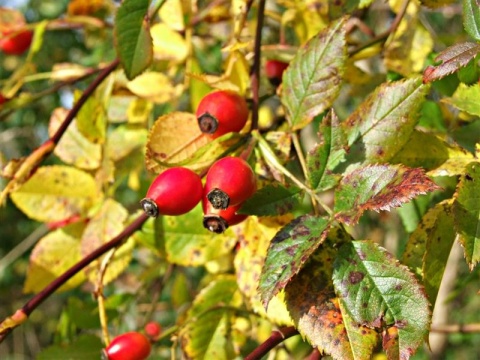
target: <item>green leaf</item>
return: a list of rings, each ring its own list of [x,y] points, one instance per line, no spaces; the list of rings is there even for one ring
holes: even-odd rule
[[[295,186],[285,187],[278,183],[274,185],[267,185],[260,189],[249,199],[244,203],[238,213],[260,216],[267,216],[284,215],[290,213],[299,205],[303,195],[302,191]]]
[[[426,176],[423,170],[418,168],[412,169],[399,165],[371,165],[365,167],[359,168],[345,176],[341,181],[339,186],[335,191],[335,204],[334,209],[336,219],[350,225],[356,224],[365,210],[389,210],[394,207],[397,207],[420,194],[424,194],[441,188]]]
[[[126,126],[121,125],[114,129],[108,136],[108,144],[107,148],[109,158],[114,161],[118,161],[126,157],[134,151],[134,150],[139,149],[144,147],[147,139],[147,131],[144,129],[130,128]]]
[[[339,122],[337,115],[331,110],[323,119],[319,133],[320,143],[307,153],[307,162],[310,187],[319,192],[329,189],[336,185],[338,181],[338,176],[333,174],[333,169],[343,161],[345,157],[347,145],[347,141]]]
[[[45,166],[39,168],[31,178],[18,189],[11,194],[11,198],[15,205],[28,216],[33,219],[44,222],[50,222],[59,221],[77,215],[85,215],[87,211],[93,204],[102,199],[100,198],[94,178],[89,174],[75,168],[66,166]]]
[[[289,282],[285,289],[287,306],[298,330],[311,344],[335,359],[370,359],[373,349],[378,341],[377,333],[372,329],[355,322],[344,308],[335,295],[332,281],[333,263],[338,251],[338,245],[345,242],[345,235],[339,228],[334,228],[329,233],[326,240],[315,250],[299,273]]]
[[[471,271],[480,260],[480,232],[479,234],[480,225],[480,163],[474,162],[466,167],[465,174],[461,176],[454,198],[453,211],[455,227],[459,235],[459,240],[464,248],[464,254]]]
[[[477,0],[463,0],[463,13],[464,27],[466,31],[471,37],[477,41],[480,41],[480,9],[479,4]]]
[[[149,0],[124,0],[118,10],[115,21],[115,38],[117,54],[125,71],[126,76],[130,80],[143,72],[151,64],[153,53],[153,48],[149,22],[147,15],[149,4]]]
[[[283,88],[281,100],[286,109],[287,119],[293,130],[301,129],[316,116],[331,106],[339,92],[343,76],[346,58],[345,23],[345,17],[330,25],[309,41],[297,54],[283,75]]]
[[[333,282],[335,290],[343,305],[355,322],[374,328],[381,329],[385,327],[398,330],[399,359],[408,359],[421,344],[428,331],[431,318],[427,300],[422,288],[406,267],[398,263],[393,256],[373,242],[365,241],[354,241],[342,246],[334,263]],[[384,342],[389,339],[384,337]]]
[[[306,215],[297,218],[281,229],[271,241],[263,269],[260,277],[259,290],[263,305],[267,308],[268,304],[272,297],[285,287],[292,277],[299,272],[301,268],[308,258],[313,252],[323,241],[327,235],[330,224],[329,220],[324,218]]]
[[[36,357],[37,360],[53,360],[57,359],[70,360],[88,360],[100,358],[103,346],[100,338],[94,335],[80,335],[74,342],[67,344],[54,345],[44,349]]]
[[[81,252],[84,257],[89,254],[118,235],[124,228],[128,213],[126,209],[119,203],[111,199],[107,199],[99,210],[90,220],[82,236],[81,243]],[[129,238],[128,241],[115,250],[114,256],[110,260],[103,278],[103,283],[106,284],[118,277],[125,269],[131,261],[133,247],[134,243],[133,239]],[[108,255],[104,255],[97,260],[93,262],[84,270],[89,280],[93,283],[97,283],[99,278],[99,272],[102,261]]]
[[[420,276],[424,285],[427,296],[433,310],[436,299],[448,258],[456,236],[451,209],[451,201],[444,201],[428,211],[417,228],[411,235],[408,241],[403,257],[403,263],[408,266]]]
[[[226,233],[215,235],[202,227],[201,220],[203,216],[201,205],[199,205],[190,212],[184,215],[178,216],[163,216],[163,231],[159,232],[160,242],[164,242],[168,261],[177,264],[185,266],[197,266],[204,265],[209,261],[219,258],[229,253],[232,249],[237,241],[232,229],[227,229]]]
[[[361,163],[366,164],[371,163],[386,162],[396,154],[408,140],[418,120],[418,114],[429,87],[423,85],[420,78],[416,77],[407,80],[383,84],[360,105],[342,124],[348,139],[349,148],[347,159],[348,163]]]
[[[452,97],[448,98],[443,98],[442,101],[453,106],[462,111],[464,111],[471,115],[480,116],[480,105],[478,99],[480,99],[480,84],[477,84],[470,86],[464,84],[460,84],[455,92]]]
[[[81,259],[80,248],[80,240],[64,231],[64,229],[60,229],[46,235],[45,237],[41,238],[35,246],[30,256],[29,265],[23,291],[26,293],[36,293],[40,291],[52,281],[62,274]],[[85,281],[85,275],[80,272],[64,284],[58,291],[65,291],[76,287]]]
[[[224,275],[219,277],[202,289],[195,299],[192,306],[187,314],[186,325],[180,332],[182,348],[189,358],[194,359],[211,359],[226,360],[235,358],[235,356],[230,337],[230,327],[234,313],[231,307],[240,306],[242,300],[236,284],[235,277],[228,275]]]

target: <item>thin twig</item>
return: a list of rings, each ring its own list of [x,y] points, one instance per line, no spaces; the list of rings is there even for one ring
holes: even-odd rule
[[[147,214],[142,213],[117,236],[92,252],[70,268],[54,280],[41,291],[32,298],[19,310],[11,317],[4,320],[0,324],[0,343],[4,340],[7,335],[16,327],[26,320],[31,313],[50,296],[71,278],[92,262],[110,250],[121,245],[127,238],[140,228],[148,218]]]
[[[254,54],[251,77],[252,97],[253,97],[252,108],[252,125],[251,129],[254,130],[258,128],[259,96],[260,72],[261,50],[262,28],[263,28],[265,5],[265,0],[260,0],[258,5],[257,20],[257,24],[255,37],[254,50]]]
[[[263,343],[261,344],[255,349],[247,356],[246,355],[245,360],[258,360],[260,359],[276,346],[285,340],[291,337],[299,334],[295,327],[285,327],[281,328],[277,331],[272,332],[271,336]]]
[[[358,53],[363,50],[371,46],[381,42],[386,41],[391,34],[395,32],[404,16],[408,7],[410,0],[404,0],[401,8],[394,20],[388,29],[384,32],[376,36],[367,42],[353,49],[349,54],[351,56]]]
[[[430,331],[430,332],[445,333],[480,333],[480,325],[479,323],[476,323],[472,324],[456,324],[436,325],[432,325]]]

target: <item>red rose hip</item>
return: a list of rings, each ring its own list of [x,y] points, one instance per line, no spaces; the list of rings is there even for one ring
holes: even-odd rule
[[[162,330],[161,326],[158,322],[152,321],[146,324],[144,329],[146,334],[149,338],[153,340],[157,340],[160,335]]]
[[[195,207],[201,201],[203,190],[201,179],[196,173],[189,169],[181,167],[175,167],[166,170],[157,176],[148,190],[146,196],[141,202],[142,207],[146,214],[152,217],[156,217],[159,215],[179,215],[187,213]]]
[[[215,209],[226,209],[230,206],[234,206],[243,202],[252,196],[256,190],[256,180],[254,172],[246,161],[238,157],[226,157],[219,160],[212,165],[207,173],[204,193],[209,201]]]
[[[197,109],[196,114],[199,126],[202,132],[207,134],[213,139],[230,132],[239,132],[245,125],[248,119],[249,111],[247,104],[244,98],[235,92],[227,90],[219,90],[208,94],[202,98]]]
[[[10,31],[3,31],[3,35],[0,41],[0,48],[4,53],[12,55],[19,55],[23,54],[27,50],[28,50],[31,44],[33,36],[33,31],[29,30],[21,30],[19,33],[14,30]]]
[[[289,64],[281,61],[275,60],[267,60],[265,66],[265,70],[267,77],[268,78],[272,85],[277,86],[282,82],[282,79],[283,73],[287,68]]]
[[[151,345],[146,336],[137,332],[128,332],[116,337],[104,351],[108,360],[144,360],[149,356],[151,349]]]

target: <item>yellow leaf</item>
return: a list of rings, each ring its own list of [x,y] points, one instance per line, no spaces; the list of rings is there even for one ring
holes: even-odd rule
[[[178,31],[182,31],[185,29],[183,9],[181,0],[167,0],[161,7],[159,12],[159,16],[162,21],[172,29]]]
[[[229,54],[226,63],[227,68],[226,73],[229,79],[232,83],[238,87],[240,94],[245,95],[246,91],[249,87],[250,83],[250,74],[249,76],[250,69],[249,65],[243,54],[239,51],[234,51]]]
[[[153,41],[153,48],[154,58],[157,60],[173,61],[177,63],[183,62],[187,57],[189,53],[189,48],[187,43],[183,37],[177,32],[173,30],[165,24],[159,23],[151,27],[151,34]]]
[[[177,97],[177,91],[173,86],[169,78],[163,74],[158,72],[146,72],[136,77],[134,80],[127,83],[127,87],[131,92],[140,97],[157,103],[166,103]]]
[[[26,293],[36,293],[40,291],[52,281],[62,274],[81,259],[80,250],[80,241],[63,230],[59,229],[47,235],[38,241],[30,256],[30,260],[23,291]],[[85,281],[85,276],[81,271],[64,284],[58,291],[65,291],[76,287]]]
[[[11,194],[11,199],[19,209],[32,219],[43,222],[48,222],[59,221],[74,215],[84,215],[95,202],[101,200],[94,178],[87,173],[72,167],[59,166],[46,166],[39,168],[33,176],[18,189]]]
[[[143,124],[147,122],[152,112],[153,108],[153,103],[147,100],[143,99],[135,99],[129,104],[127,112],[128,122],[132,124]]]
[[[59,142],[55,148],[54,153],[64,162],[68,164],[82,169],[89,170],[95,169],[99,167],[101,158],[101,145],[92,143],[79,131],[75,119],[69,126]],[[52,113],[49,125],[49,135],[53,136],[63,122],[69,110],[62,108],[57,108]]]

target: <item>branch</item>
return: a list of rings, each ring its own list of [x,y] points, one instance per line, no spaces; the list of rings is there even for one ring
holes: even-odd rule
[[[15,312],[15,314],[7,318],[0,323],[0,343],[4,340],[7,335],[16,327],[28,319],[28,317],[37,307],[71,278],[92,262],[110,250],[119,246],[131,235],[140,228],[148,218],[147,214],[142,213],[117,236],[92,252],[70,268],[60,276],[54,280],[41,291],[32,298],[20,309]]]
[[[259,360],[278,344],[291,337],[299,334],[295,327],[291,326],[292,327],[285,327],[281,328],[277,331],[272,332],[271,336],[267,340],[252,351],[249,355],[245,357],[245,360]]]
[[[254,52],[254,56],[252,68],[251,79],[251,83],[253,99],[252,108],[252,123],[251,130],[254,130],[258,128],[258,121],[259,99],[259,89],[261,50],[261,45],[262,31],[264,19],[265,5],[265,0],[260,0],[258,5],[257,24],[255,37]]]
[[[480,325],[479,323],[475,323],[473,324],[460,324],[432,325],[430,331],[431,332],[444,333],[448,334],[449,333],[480,333]]]

